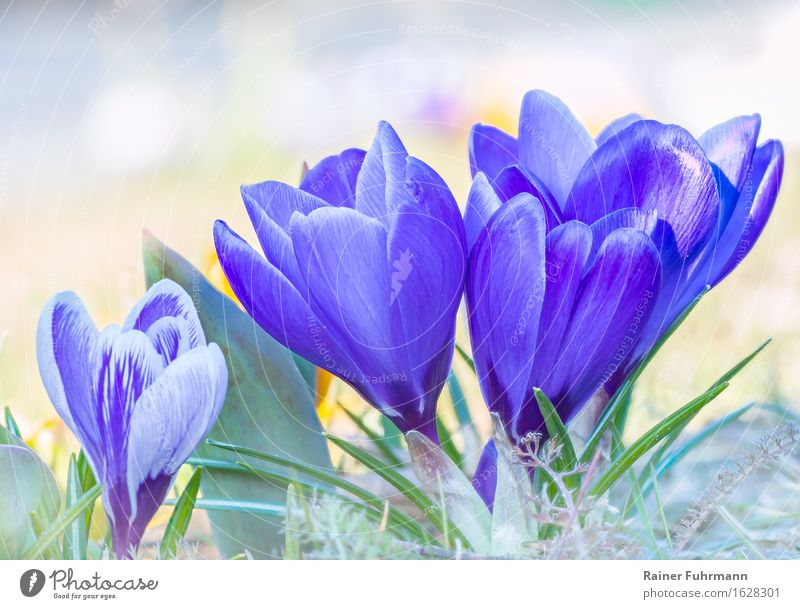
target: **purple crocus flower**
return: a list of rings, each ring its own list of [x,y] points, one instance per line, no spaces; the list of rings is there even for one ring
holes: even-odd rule
[[[737,117],[711,129],[696,140],[683,128],[629,115],[614,121],[593,139],[560,100],[542,91],[533,91],[524,96],[517,138],[490,126],[476,125],[470,134],[469,151],[474,182],[468,199],[465,221],[470,254],[466,293],[476,367],[484,396],[491,410],[498,412],[515,440],[532,431],[544,432],[543,422],[531,388],[541,387],[567,421],[593,398],[602,404],[609,398],[679,315],[707,285],[714,286],[732,271],[754,245],[772,210],[781,180],[783,152],[780,142],[770,140],[758,146],[759,116]],[[491,469],[491,446],[482,458],[482,469]],[[491,483],[482,485],[485,496],[492,496]]]
[[[80,299],[72,292],[60,292],[48,302],[39,321],[37,339],[38,364],[45,387],[59,415],[80,441],[97,480],[101,483],[104,508],[109,517],[114,552],[118,558],[134,557],[144,530],[169,491],[178,470],[209,431],[218,416],[226,394],[228,372],[224,358],[217,344],[207,344],[190,296],[174,282],[165,279],[152,286],[143,299],[134,307],[121,327],[112,325],[98,332]]]
[[[390,124],[381,123],[370,151],[351,149],[323,160],[308,172],[298,189],[274,180],[242,188],[242,196],[265,256],[260,255],[222,221],[216,223],[214,233],[218,257],[233,290],[249,314],[271,336],[307,360],[345,380],[405,432],[414,428],[435,439],[435,405],[452,361],[456,315],[464,284],[466,248],[463,224],[457,204],[442,178],[423,162],[409,155]]]

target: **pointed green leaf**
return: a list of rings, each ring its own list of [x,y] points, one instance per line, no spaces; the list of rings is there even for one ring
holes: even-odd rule
[[[256,447],[324,467],[330,467],[330,459],[317,414],[315,399],[289,351],[277,343],[231,300],[218,291],[186,260],[145,231],[143,242],[145,274],[148,286],[165,277],[175,280],[193,297],[207,340],[218,344],[225,355],[229,368],[229,385],[225,404],[211,435],[239,445]],[[283,542],[282,520],[239,512],[214,512],[210,514],[218,545],[225,556],[230,556],[249,551],[257,558],[278,557],[278,549]],[[236,500],[285,504],[285,490],[244,473],[208,469],[201,482],[204,500],[236,498]],[[208,456],[209,446],[201,445],[197,452],[200,457]]]
[[[561,419],[552,403],[546,395],[538,388],[533,388],[534,393],[547,430],[550,437],[555,439],[561,448],[561,453],[555,464],[558,471],[567,471],[573,469],[577,464],[577,459],[574,447],[566,427]]]
[[[264,515],[278,518],[282,520],[285,514],[285,506],[281,504],[253,501],[242,501],[230,499],[208,499],[198,498],[195,502],[194,509],[200,509],[212,512],[232,512],[256,515]],[[176,505],[177,499],[169,499],[164,502],[164,505]]]
[[[667,341],[674,333],[709,290],[711,286],[708,286],[690,303],[662,336],[641,362],[612,397],[601,416],[596,423],[592,432],[583,449],[580,459],[581,464],[590,462],[601,438],[610,423],[615,420],[621,410],[626,407],[635,383],[656,355]]]
[[[468,408],[462,387],[455,372],[451,371],[447,380],[448,391],[450,395],[458,421],[462,429],[471,428],[475,426]]]
[[[686,420],[672,431],[650,458],[649,464],[643,470],[639,482],[643,490],[644,496],[648,495],[650,488],[649,474],[654,473],[659,476],[663,472],[660,466],[664,455],[680,436],[691,421],[693,417]],[[770,343],[772,339],[768,339],[752,352],[727,371],[713,384],[712,388],[730,381]],[[735,413],[731,413],[732,419],[724,417],[720,422],[720,426],[724,426],[745,412],[750,406],[746,406]],[[622,514],[627,514],[631,503],[627,502]],[[712,433],[717,429],[713,428],[708,433]]]
[[[322,484],[316,488],[324,492],[329,492],[336,486],[378,509],[383,509],[384,500],[344,478],[332,474],[324,470],[291,459],[280,457],[252,449],[221,443],[210,439],[206,442],[211,446],[231,451],[241,455],[247,455],[304,475]],[[390,517],[398,524],[408,528],[412,528],[417,536],[427,540],[428,536],[424,529],[409,516],[395,507],[390,507],[389,511]],[[261,473],[265,473],[262,468],[249,467]],[[304,479],[302,483],[309,484]]]
[[[412,503],[418,507],[438,530],[444,533],[446,531],[459,538],[465,546],[470,547],[469,542],[463,534],[453,526],[449,526],[443,516],[440,507],[429,499],[418,487],[390,466],[382,462],[365,451],[338,437],[325,433],[325,437],[338,447],[388,482],[407,497]]]
[[[591,487],[590,494],[598,496],[606,492],[620,476],[624,474],[639,458],[687,420],[693,417],[703,408],[728,387],[729,383],[725,382],[717,386],[713,387],[664,419],[650,429],[622,453],[609,467]]]
[[[386,512],[389,529],[402,529],[419,543],[427,544],[430,540],[429,536],[418,527],[417,523],[391,506],[384,502],[381,508],[376,507],[380,504],[380,499],[376,502],[358,502],[341,498],[342,502],[350,505],[357,506],[376,522],[381,522]],[[239,464],[255,475],[266,479],[282,486],[294,485],[297,489],[310,496],[315,492],[332,496],[341,497],[326,487],[316,484],[312,481],[308,482],[300,481],[284,474],[255,467],[244,463]]]
[[[442,409],[438,409],[436,416],[436,424],[437,432],[441,445],[441,449],[454,464],[460,468],[462,467],[462,457],[455,445],[452,435],[449,429],[442,419],[440,411]]]
[[[192,515],[200,486],[201,479],[203,471],[202,467],[197,467],[193,473],[176,503],[163,535],[159,550],[159,557],[163,560],[176,558],[179,546],[186,534]]]
[[[67,528],[64,535],[63,558],[69,560],[85,560],[87,556],[88,532],[88,524],[86,518],[77,517]],[[69,462],[65,495],[65,509],[72,507],[80,498],[84,492],[80,479],[79,469],[75,456],[71,453]],[[92,505],[87,510],[91,510]]]
[[[376,447],[387,460],[393,465],[397,467],[402,466],[402,462],[393,449],[385,440],[382,436],[370,428],[363,420],[364,419],[351,411],[342,404],[338,402],[338,406],[370,440],[374,443]]]
[[[12,434],[18,438],[22,438],[20,431],[16,422],[11,412],[10,408],[7,406],[4,408],[5,426],[8,432]]]
[[[85,493],[68,508],[63,512],[52,522],[46,528],[31,547],[23,553],[22,559],[28,560],[40,557],[54,543],[60,538],[75,519],[81,517],[88,506],[94,503],[101,493],[101,489],[98,484]]]

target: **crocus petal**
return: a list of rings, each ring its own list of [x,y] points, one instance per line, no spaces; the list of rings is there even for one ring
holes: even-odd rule
[[[504,421],[511,421],[520,406],[526,390],[535,351],[539,319],[545,287],[545,219],[541,204],[528,194],[522,194],[505,204],[491,219],[488,226],[478,238],[470,255],[466,292],[470,331],[475,362],[484,397],[491,410],[498,412]]]
[[[472,481],[473,486],[484,501],[489,509],[492,509],[496,492],[497,480],[497,460],[498,456],[496,447],[490,438],[483,450]]]
[[[250,197],[245,197],[244,203],[262,249],[267,260],[287,278],[302,294],[306,289],[305,279],[299,271],[290,238],[287,231],[276,223],[267,213],[263,206]],[[297,206],[302,208],[302,204]]]
[[[133,509],[131,515],[136,516],[138,511],[140,486],[147,480],[156,480],[161,474],[171,478],[209,431],[216,420],[224,402],[228,379],[228,370],[223,356],[216,343],[187,352],[172,363],[157,380],[142,393],[131,416],[127,460],[127,487]],[[164,501],[162,497],[149,497],[156,508]]]
[[[380,398],[369,400],[403,429],[413,428],[410,417],[417,417],[422,388],[417,386],[402,333],[402,320],[399,307],[392,307],[390,265],[387,259],[387,234],[381,222],[348,208],[328,208],[315,211],[307,216],[295,215],[291,225],[291,234],[300,271],[315,279],[307,297],[315,312],[340,339],[343,350],[349,353],[363,375],[342,375],[369,399],[370,394]]]
[[[148,329],[146,333],[151,340],[158,353],[162,356],[165,366],[167,365],[189,349],[190,338],[189,337],[188,325],[185,319],[173,317],[164,317],[151,325]]]
[[[299,188],[304,191],[310,193],[334,206],[354,207],[357,177],[362,165],[366,151],[355,148],[345,150],[340,154],[327,157],[310,169],[301,181]]]
[[[402,338],[419,392],[436,399],[446,378],[453,351],[456,313],[461,299],[466,271],[465,234],[457,204],[443,181],[421,162],[410,159],[407,175],[410,192],[414,194],[415,202],[402,206],[395,215],[388,237],[388,250],[391,267],[391,282],[390,307],[399,309],[399,316],[392,319],[400,324],[394,334]],[[436,408],[425,400],[419,407],[431,412]]]
[[[469,137],[469,158],[471,171],[473,179],[479,171],[484,173],[490,181],[493,181],[504,167],[519,163],[518,143],[516,138],[492,126],[477,124],[472,127]]]
[[[607,214],[625,207],[636,207],[643,210],[656,210],[659,218],[667,221],[673,228],[680,252],[685,256],[706,241],[716,226],[719,207],[719,197],[715,180],[710,165],[698,143],[682,128],[650,121],[638,121],[620,133],[618,137],[607,141],[593,154],[576,179],[569,197],[565,216],[591,224]]]
[[[315,300],[316,308],[323,311],[336,323],[348,331],[351,340],[367,348],[383,348],[392,343],[389,327],[388,308],[391,290],[386,253],[386,231],[381,223],[356,211],[345,208],[329,208],[318,210],[306,216],[296,214],[291,223],[291,235],[299,268],[307,283],[315,282],[309,296]],[[369,282],[362,281],[363,276],[371,277]]]
[[[755,149],[761,122],[760,115],[756,115],[736,117],[713,127],[697,139],[710,161],[720,169],[737,191],[741,191]]]
[[[621,208],[602,217],[591,225],[592,245],[589,261],[593,262],[598,252],[609,235],[616,230],[622,228],[631,228],[644,232],[650,236],[654,230],[658,221],[657,212],[653,210],[643,210],[636,208]]]
[[[576,221],[571,221],[558,227],[548,234],[546,245],[546,282],[545,297],[540,320],[535,360],[528,386],[528,392],[534,387],[541,387],[548,396],[553,389],[550,385],[552,379],[551,374],[560,358],[571,358],[571,353],[562,350],[562,343],[573,312],[584,268],[589,258],[592,241],[592,234],[589,227]],[[530,430],[538,430],[538,425],[526,417],[516,422],[510,431],[517,437],[521,437]],[[524,413],[538,418],[540,414],[538,405]]]
[[[308,305],[305,299],[280,271],[266,260],[222,221],[217,220],[214,227],[214,237],[217,253],[224,272],[235,294],[246,310],[262,328],[280,343],[316,365],[327,370],[340,368],[353,375],[356,369],[351,360],[339,349],[339,345]]]
[[[288,232],[289,223],[292,215],[296,211],[306,215],[315,209],[329,206],[326,202],[320,198],[292,186],[276,181],[267,181],[261,183],[241,186],[241,197],[249,209],[253,206],[258,206],[283,230]]]
[[[698,269],[697,274],[704,275],[703,280],[713,286],[720,282],[740,263],[753,247],[761,234],[772,212],[781,183],[783,171],[784,153],[781,143],[777,141],[768,141],[756,150],[750,171],[745,179],[742,192],[730,220],[720,236],[713,252],[713,259],[707,267]]]
[[[356,209],[361,213],[376,219],[388,226],[389,217],[406,197],[404,182],[406,161],[408,153],[394,130],[387,122],[379,122],[378,130],[370,150],[366,153],[356,182]]]
[[[599,147],[607,141],[618,136],[618,134],[636,122],[643,120],[643,119],[639,114],[631,113],[613,120],[605,127],[603,128],[595,139],[597,146]]]
[[[561,100],[543,91],[529,91],[523,99],[519,125],[519,155],[521,164],[528,170],[543,181],[560,205],[564,204],[571,187],[581,168],[597,147],[594,140]]]
[[[492,215],[500,208],[501,202],[484,173],[478,172],[475,176],[467,198],[464,219],[468,248],[471,250],[480,233],[484,229]]]
[[[163,279],[150,287],[145,296],[136,304],[127,317],[121,328],[121,332],[126,332],[132,329],[147,332],[151,325],[163,317],[177,317],[186,320],[190,348],[206,345],[205,337],[192,299],[180,286],[170,279]]]
[[[78,436],[81,440],[88,435],[95,434],[94,441],[99,452],[92,455],[93,462],[101,467],[101,472],[95,472],[98,478],[113,486],[120,476],[124,477],[127,465],[128,438],[131,417],[138,399],[164,370],[163,360],[146,334],[136,330],[121,333],[117,327],[109,326],[101,332],[92,355],[92,368],[96,371],[94,427],[81,429]]]
[[[583,280],[570,324],[562,344],[562,351],[570,355],[560,359],[553,373],[550,396],[566,421],[608,380],[629,355],[647,321],[659,289],[659,255],[651,240],[645,233],[633,229],[623,228],[611,233],[604,243],[594,263]]]
[[[518,165],[514,165],[505,168],[500,172],[492,184],[501,201],[505,202],[521,193],[530,193],[542,203],[546,216],[548,231],[562,222],[561,212],[558,203],[543,182]]]
[[[37,331],[37,358],[41,377],[46,390],[59,415],[74,432],[80,423],[82,428],[91,424],[91,419],[83,421],[85,410],[92,403],[90,391],[92,380],[87,365],[98,337],[98,332],[80,299],[73,292],[62,292],[53,297],[46,305],[39,319]]]
[[[389,313],[391,293],[386,231],[380,222],[348,208],[327,208],[314,211],[307,216],[296,214],[291,223],[291,234],[298,265],[308,284],[314,283],[308,297],[315,311],[325,316],[325,320],[339,329],[347,342],[357,349],[370,352],[376,362],[383,361],[386,366],[382,373],[395,373],[385,350],[394,344]],[[364,281],[365,276],[371,280]]]

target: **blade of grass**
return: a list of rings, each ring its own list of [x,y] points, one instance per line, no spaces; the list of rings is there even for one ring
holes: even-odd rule
[[[716,509],[718,513],[729,525],[734,531],[745,546],[752,551],[756,558],[762,560],[766,560],[766,557],[753,541],[750,535],[736,518],[723,506],[719,505]]]
[[[46,526],[45,522],[35,510],[29,514],[30,520],[35,536],[39,536],[45,530]],[[61,558],[58,547],[54,544],[52,544],[42,551],[42,558],[49,560],[56,560]]]
[[[451,461],[456,464],[459,469],[463,469],[463,460],[461,455],[455,445],[451,434],[438,412],[436,413],[436,425],[442,451],[446,454]]]
[[[647,539],[647,543],[658,559],[663,559],[665,558],[659,547],[655,533],[653,529],[650,517],[647,512],[644,499],[641,492],[641,488],[638,483],[637,477],[633,471],[629,470],[625,473],[633,487],[634,503],[635,507]]]
[[[285,513],[285,505],[264,502],[221,499],[208,499],[200,498],[195,501],[194,509],[200,509],[210,511],[225,511],[242,512],[267,515],[270,516],[284,517]],[[177,504],[177,499],[167,499],[163,504],[168,506]]]
[[[465,548],[472,548],[463,533],[454,526],[445,522],[440,507],[430,500],[424,492],[401,474],[365,451],[340,438],[328,433],[323,433],[325,437],[335,445],[392,485],[418,507],[439,531],[459,538]]]
[[[711,286],[707,287],[691,302],[671,325],[619,389],[614,394],[601,417],[595,425],[592,433],[586,443],[581,455],[580,463],[588,463],[596,450],[599,442],[609,423],[613,421],[623,407],[637,380],[661,348],[674,333],[709,290]]]
[[[268,454],[257,450],[224,443],[208,439],[207,443],[216,447],[243,455],[254,457],[276,465],[302,473],[322,483],[318,490],[330,492],[331,488],[338,487],[376,508],[383,508],[383,500],[372,493],[345,479],[328,473],[318,468],[291,459]],[[429,539],[428,535],[416,521],[399,509],[391,508],[393,514],[397,513],[398,523],[402,521],[406,525],[416,529],[421,537]]]
[[[448,376],[447,383],[448,389],[459,424],[462,429],[468,428],[473,429],[474,425],[462,388],[455,373],[451,371]]]
[[[654,471],[658,476],[662,473],[658,467],[667,451],[677,440],[693,419],[689,418],[673,430],[654,453],[648,464],[643,470],[639,482],[644,490],[645,496],[649,493],[649,474]],[[729,382],[757,356],[772,340],[768,339],[726,372],[713,383],[710,388]],[[748,405],[730,414],[735,415],[731,420],[724,417],[720,420],[722,427],[743,414],[750,406]],[[624,514],[628,512],[628,504],[625,505]],[[715,427],[712,432],[720,429]]]
[[[189,526],[200,486],[200,482],[203,471],[203,467],[197,467],[193,473],[176,503],[163,535],[159,550],[159,557],[163,560],[176,558],[179,545],[183,539]]]
[[[54,543],[58,540],[67,528],[76,518],[80,517],[86,508],[94,503],[96,499],[100,496],[101,490],[100,485],[96,485],[85,493],[43,530],[33,545],[23,553],[22,560],[28,560],[40,557]]]
[[[263,479],[272,483],[288,487],[292,485],[307,495],[311,495],[314,491],[333,496],[337,496],[344,502],[362,508],[365,513],[380,523],[383,519],[385,513],[388,520],[392,525],[402,528],[408,532],[418,543],[430,543],[430,536],[422,530],[416,522],[403,516],[401,512],[384,501],[382,507],[378,508],[375,502],[366,502],[360,503],[355,501],[347,500],[332,492],[310,483],[297,480],[283,474],[258,468],[244,462],[239,462],[240,466]]]
[[[370,428],[363,420],[363,418],[354,413],[339,402],[336,402],[338,406],[370,440],[374,443],[376,447],[387,460],[395,467],[401,467],[403,464],[401,459],[397,456],[392,448],[380,434]]]
[[[577,464],[577,458],[575,450],[567,429],[549,398],[543,392],[540,388],[534,387],[533,390],[535,396],[547,430],[550,437],[556,440],[562,451],[554,464],[557,470],[561,472],[573,469]]]
[[[67,560],[85,560],[87,556],[88,531],[91,515],[86,518],[77,517],[67,528],[64,534],[63,553],[63,558]],[[68,467],[67,482],[65,492],[65,509],[68,509],[78,501],[83,493],[77,459],[71,453]],[[85,509],[91,510],[93,505]]]
[[[670,530],[666,515],[658,488],[658,484],[656,479],[652,477],[652,486],[657,509],[664,532],[664,537],[666,541],[670,556],[673,552],[672,538],[671,540]]]
[[[622,453],[599,478],[593,485],[589,491],[591,495],[599,496],[606,492],[622,474],[626,472],[641,456],[656,445],[678,426],[688,419],[692,417],[728,387],[728,381],[714,387],[665,418],[650,429]]]

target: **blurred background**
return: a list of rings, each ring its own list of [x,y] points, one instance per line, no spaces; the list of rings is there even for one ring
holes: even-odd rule
[[[302,165],[351,146],[368,147],[379,119],[390,120],[411,152],[438,169],[463,205],[469,185],[466,143],[469,126],[481,120],[515,133],[519,103],[525,90],[543,88],[561,97],[594,134],[614,116],[632,112],[685,126],[696,134],[732,115],[757,112],[763,115],[763,137],[782,138],[787,150],[784,184],[775,213],[752,256],[705,300],[650,368],[631,415],[631,433],[702,391],[726,369],[770,336],[775,341],[710,408],[711,416],[755,399],[795,404],[800,388],[800,223],[796,152],[800,146],[800,85],[793,68],[800,54],[800,3],[772,1],[615,0],[572,2],[524,0],[340,2],[137,0],[66,2],[21,1],[0,3],[0,287],[0,405],[10,405],[24,434],[41,446],[72,441],[57,421],[39,380],[35,357],[35,326],[44,302],[55,292],[69,288],[81,295],[98,324],[118,323],[144,291],[140,249],[142,229],[147,228],[217,280],[211,234],[213,220],[222,217],[248,238],[253,236],[239,197],[239,184],[274,179],[297,183]],[[476,414],[484,408],[477,387],[470,386],[467,398]]]

